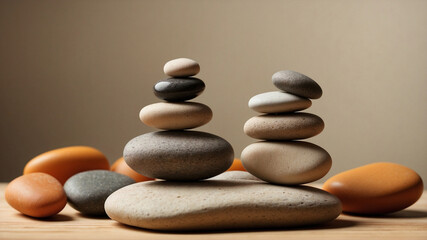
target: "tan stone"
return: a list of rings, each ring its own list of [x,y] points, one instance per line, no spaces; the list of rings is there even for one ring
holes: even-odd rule
[[[148,105],[141,109],[139,116],[141,121],[145,124],[152,127],[160,129],[169,130],[189,129],[198,127],[203,125],[209,122],[212,118],[212,110],[207,106],[203,104],[194,102],[183,102],[175,103],[163,102]]]
[[[253,117],[246,122],[244,126],[244,132],[249,136],[256,139],[275,140],[285,140],[302,139],[312,137],[320,133],[324,128],[324,123],[322,119],[314,114],[304,113],[288,113],[290,114],[270,115],[262,115]]]
[[[137,183],[118,190],[108,197],[105,204],[106,212],[110,218],[124,224],[148,229],[172,231],[210,230],[253,228],[282,228],[306,226],[328,222],[338,217],[341,212],[341,207],[338,198],[320,189],[305,186],[287,187],[268,184],[260,181],[244,180],[204,180],[206,181],[191,182],[152,181]]]
[[[187,77],[195,75],[200,72],[200,67],[198,63],[195,61],[191,59],[185,58],[178,58],[173,60],[169,61],[164,65],[164,69],[163,69],[165,74],[174,77]]]
[[[290,141],[288,142],[259,142],[251,144],[244,149],[241,154],[241,160],[246,170],[253,175],[265,181],[277,184],[301,184],[315,181],[323,177],[330,170],[332,163],[331,157],[323,148],[311,143],[300,141]]]

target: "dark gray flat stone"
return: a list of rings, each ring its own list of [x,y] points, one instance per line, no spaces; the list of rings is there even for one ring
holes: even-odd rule
[[[272,77],[273,84],[279,89],[289,93],[308,98],[313,99],[317,99],[321,97],[323,92],[320,86],[312,79],[300,73],[293,71],[289,70],[280,71],[275,73]]]
[[[135,183],[135,181],[129,177],[115,172],[104,170],[93,170],[79,173],[68,179],[64,185],[64,189],[70,206],[85,215],[105,215],[104,204],[108,196],[117,190],[127,185]]]

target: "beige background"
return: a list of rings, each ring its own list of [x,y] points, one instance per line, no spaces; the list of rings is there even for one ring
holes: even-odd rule
[[[423,178],[427,178],[427,35],[427,1],[176,1],[154,1],[0,1],[0,122],[1,126],[0,181],[8,181],[20,175],[25,163],[33,157],[48,150],[69,145],[91,145],[103,151],[111,162],[120,157],[127,141],[140,134],[155,130],[142,125],[138,118],[139,110],[145,105],[159,101],[152,93],[152,84],[165,77],[162,72],[163,64],[172,58],[185,57],[196,59],[201,65],[200,77],[207,85],[205,92],[195,100],[210,105],[214,113],[213,121],[199,129],[222,136],[232,144],[238,157],[245,146],[255,141],[243,134],[243,123],[256,114],[247,107],[248,100],[255,94],[275,90],[270,78],[274,72],[285,69],[296,70],[314,78],[323,87],[324,95],[307,110],[324,118],[326,127],[322,134],[309,140],[328,150],[333,158],[333,166],[327,177],[342,171],[372,162],[385,161],[400,163],[416,170]]]

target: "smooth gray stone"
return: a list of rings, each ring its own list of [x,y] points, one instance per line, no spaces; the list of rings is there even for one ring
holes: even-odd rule
[[[320,86],[312,79],[300,73],[293,71],[289,70],[280,71],[275,73],[272,77],[273,84],[279,89],[299,96],[308,98],[313,99],[317,99],[321,97],[323,92]]]
[[[123,155],[126,162],[131,168],[143,175],[148,177],[174,181],[192,181],[206,179],[217,175],[227,170],[231,165],[234,159],[234,152],[232,146],[224,139],[215,135],[203,132],[193,131],[161,131],[159,132],[153,132],[141,135],[128,142],[124,149]]]
[[[239,229],[246,228],[283,228],[307,226],[328,222],[338,217],[341,212],[341,205],[339,199],[323,190],[306,186],[288,187],[273,185],[258,181],[242,180],[207,180],[196,182],[183,182],[155,181],[138,183],[122,188],[111,195],[105,202],[105,209],[110,218],[124,224],[148,229],[171,231],[209,230]]]
[[[201,80],[193,77],[187,78],[170,78],[162,80],[156,83],[153,88],[154,94],[160,99],[165,100],[171,102],[181,102],[192,99],[200,95],[204,91],[205,87],[205,83]]]
[[[115,191],[125,186],[135,183],[135,181],[129,177],[115,172],[104,170],[92,170],[79,173],[68,179],[64,185],[64,189],[67,196],[68,203],[75,209],[85,215],[105,215],[104,204],[107,197]]]

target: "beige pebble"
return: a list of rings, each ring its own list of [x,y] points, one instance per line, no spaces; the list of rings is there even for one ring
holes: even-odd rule
[[[133,184],[120,189],[108,197],[105,204],[105,210],[110,218],[124,224],[148,229],[170,231],[215,230],[251,228],[279,228],[298,227],[324,223],[331,221],[340,215],[341,209],[340,201],[333,195],[316,188],[305,186],[297,186],[291,187],[272,185],[260,181],[240,180],[204,180],[206,181],[190,182],[153,181]]]
[[[253,175],[267,182],[278,184],[301,184],[315,181],[323,177],[330,170],[332,163],[331,157],[323,148],[311,143],[300,141],[291,141],[287,142],[260,142],[254,143],[246,147],[242,152],[241,156],[242,162],[246,170]]]
[[[210,180],[247,180],[258,181],[262,181],[262,180],[245,171],[241,171],[238,170],[234,171],[227,171],[218,175],[214,177],[209,179]]]
[[[165,74],[170,76],[173,77],[187,77],[195,75],[200,72],[200,67],[198,63],[195,61],[191,59],[185,58],[176,58],[178,59],[171,60],[169,61],[165,64],[163,69]]]
[[[289,140],[309,138],[319,134],[324,128],[324,123],[322,119],[316,115],[308,113],[288,113],[290,114],[270,115],[262,115],[253,117],[246,122],[244,126],[244,132],[249,136],[256,139],[275,140]]]
[[[198,127],[203,125],[209,122],[212,118],[212,110],[207,106],[203,104],[194,102],[183,102],[175,103],[163,102],[148,105],[141,109],[139,116],[141,121],[148,126],[160,129],[169,130],[189,129]]]

